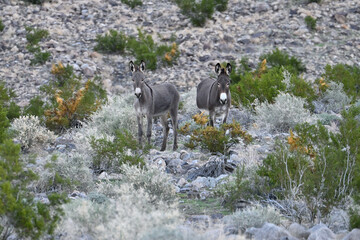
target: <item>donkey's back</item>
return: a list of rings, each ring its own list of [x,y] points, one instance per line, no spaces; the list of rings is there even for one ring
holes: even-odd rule
[[[210,90],[212,86],[215,82],[216,81],[211,79],[208,79],[201,81],[197,88],[197,100],[196,98],[197,105],[199,109],[209,110],[209,100]]]

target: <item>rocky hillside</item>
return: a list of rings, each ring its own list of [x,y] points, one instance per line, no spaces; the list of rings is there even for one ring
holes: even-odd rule
[[[8,239],[37,236],[46,239],[121,239],[219,239],[360,239],[360,212],[358,184],[359,180],[360,103],[359,98],[360,70],[360,1],[345,1],[323,0],[320,4],[299,0],[278,0],[274,1],[230,0],[224,13],[216,11],[203,27],[195,27],[173,0],[145,0],[133,9],[119,0],[52,0],[38,6],[15,0],[0,0],[0,19],[5,28],[0,33],[0,80],[17,94],[14,101],[23,108],[35,96],[40,94],[49,106],[33,105],[31,118],[9,113],[12,105],[0,94],[0,118],[6,124],[0,124],[0,171],[11,171],[2,163],[19,161],[25,172],[31,170],[39,176],[24,183],[21,189],[33,210],[38,202],[52,209],[44,224],[27,228],[17,223],[12,208],[0,213],[0,238]],[[155,120],[152,129],[152,146],[141,149],[136,142],[137,126],[133,105],[134,97],[128,62],[136,58],[130,54],[101,53],[94,50],[97,36],[106,34],[112,29],[137,38],[139,29],[152,36],[156,43],[170,45],[175,41],[179,55],[174,65],[146,71],[147,80],[151,85],[166,82],[174,83],[181,94],[179,113],[179,149],[172,152],[173,130],[171,125],[166,152],[159,152],[163,137],[163,129],[159,121]],[[231,107],[227,125],[215,124],[215,128],[206,128],[195,102],[197,84],[203,79],[214,78],[215,63],[231,62],[239,66],[243,58],[248,58],[248,70],[234,74],[250,86],[252,82],[265,82],[264,86],[255,86],[256,93],[241,92],[240,82],[232,82],[231,91],[258,99],[246,104]],[[276,49],[283,50],[303,63],[307,71],[291,72],[291,68],[272,66],[263,61],[261,65],[259,57]],[[28,48],[27,27],[47,30],[50,34],[39,42],[39,48],[52,54],[44,65],[31,65],[34,54]],[[102,85],[107,91],[107,97],[95,83],[88,82],[83,89],[79,81],[91,79],[100,76]],[[75,116],[79,112],[68,110],[79,106],[83,109],[81,121],[66,122],[68,115]],[[272,87],[283,88],[260,102],[261,90]],[[73,81],[72,87],[50,85],[61,78]],[[304,21],[308,15],[317,20],[315,29],[311,30]],[[69,95],[67,109],[58,94],[61,89]],[[340,67],[328,70],[320,81],[325,66],[341,63]],[[66,75],[66,65],[72,66],[75,74]],[[56,222],[48,232],[44,230],[51,219]],[[59,218],[51,214],[57,213],[59,204],[64,214]],[[23,183],[9,178],[9,185]],[[55,128],[53,124],[58,120],[63,128]],[[39,87],[55,87],[46,92]],[[7,195],[0,195],[0,206]],[[89,92],[87,102],[80,100]],[[53,113],[47,116],[42,107]],[[22,176],[21,169],[13,176]],[[0,84],[0,93],[6,92]],[[343,76],[336,75],[338,69]]]
[[[49,81],[51,65],[60,61],[71,65],[86,78],[100,75],[108,91],[116,94],[130,90],[128,63],[132,56],[104,55],[94,52],[95,39],[98,34],[103,34],[112,29],[136,36],[138,28],[142,28],[146,33],[150,33],[156,41],[168,41],[174,33],[179,44],[180,55],[178,63],[172,67],[148,73],[149,80],[154,83],[169,82],[176,84],[182,92],[198,84],[201,80],[209,77],[216,62],[237,61],[246,56],[253,67],[257,64],[259,56],[276,48],[282,49],[299,58],[305,63],[307,70],[305,77],[310,81],[318,78],[326,64],[344,63],[352,65],[360,61],[360,3],[356,1],[335,1],[325,0],[320,4],[313,3],[305,5],[298,1],[279,0],[275,1],[229,1],[227,10],[223,13],[215,12],[213,20],[209,20],[204,28],[192,27],[189,19],[183,15],[175,3],[171,1],[143,1],[143,5],[132,9],[116,0],[94,1],[49,1],[40,6],[27,4],[21,1],[9,0],[1,0],[0,11],[5,28],[0,37],[0,59],[0,78],[17,91],[19,105],[25,105],[31,97],[37,94],[39,86]],[[46,40],[40,43],[43,48],[51,53],[51,59],[43,66],[30,66],[31,54],[26,50],[25,25],[48,30],[50,34]],[[309,31],[303,19],[309,15],[317,19],[316,31]]]

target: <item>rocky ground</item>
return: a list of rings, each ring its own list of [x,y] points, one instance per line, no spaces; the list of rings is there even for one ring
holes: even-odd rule
[[[276,48],[283,49],[302,60],[306,67],[305,79],[312,81],[321,75],[326,64],[345,63],[351,65],[360,63],[360,1],[335,1],[323,0],[321,5],[314,3],[305,5],[298,1],[277,0],[273,1],[229,0],[228,10],[222,13],[216,12],[213,20],[209,20],[204,28],[194,28],[173,1],[161,0],[153,1],[143,0],[143,6],[132,9],[116,0],[72,0],[47,2],[41,6],[28,5],[21,1],[7,0],[0,0],[0,15],[6,28],[0,35],[0,80],[6,81],[6,86],[14,89],[18,96],[17,101],[20,106],[26,105],[33,96],[39,94],[39,87],[51,79],[50,73],[51,65],[60,61],[70,65],[86,79],[99,75],[110,95],[120,94],[131,90],[128,62],[134,58],[130,56],[99,54],[93,50],[96,36],[105,33],[110,29],[121,31],[128,35],[137,35],[137,27],[152,35],[156,42],[167,42],[174,33],[179,46],[180,56],[176,65],[145,73],[152,84],[163,82],[170,82],[176,85],[182,95],[195,86],[202,80],[211,76],[216,62],[237,61],[246,56],[253,67],[257,65],[259,56]],[[267,133],[250,127],[252,123],[251,116],[244,111],[232,108],[229,121],[234,118],[251,133],[255,140],[250,146],[240,143],[232,148],[226,165],[222,157],[199,151],[191,151],[182,147],[176,152],[162,152],[152,149],[146,160],[154,163],[172,175],[173,182],[181,198],[181,209],[188,217],[185,224],[200,226],[215,236],[221,218],[228,213],[213,196],[212,190],[239,164],[256,164],[271,151],[277,135]],[[344,229],[346,223],[340,222],[330,230],[327,226],[319,224],[311,228],[289,223],[286,228],[268,224],[260,228],[252,228],[247,231],[248,235],[260,239],[279,239],[284,236],[290,239],[342,239],[347,233]],[[48,30],[51,36],[41,43],[43,49],[51,52],[51,60],[42,66],[30,66],[31,53],[26,50],[25,25]],[[58,138],[53,148],[47,150],[70,151],[76,148],[69,135]],[[318,18],[316,31],[309,31],[303,19],[308,15]],[[153,127],[155,146],[159,148],[161,141],[162,129],[159,123],[155,123]],[[189,120],[190,116],[180,112],[179,122]],[[86,197],[85,193],[75,193],[71,197]],[[359,231],[355,231],[353,236],[346,239],[358,239]],[[98,178],[112,178],[104,172]],[[180,143],[186,142],[186,136],[180,136]],[[250,204],[245,202],[238,208],[242,208]],[[168,145],[173,140],[170,133]],[[227,231],[231,235],[231,226]]]
[[[309,81],[318,78],[326,64],[346,63],[352,65],[360,60],[360,1],[334,1],[324,0],[321,5],[314,3],[306,5],[294,0],[260,1],[247,0],[243,1],[230,0],[228,10],[222,13],[216,12],[213,20],[207,21],[205,28],[192,27],[190,22],[173,2],[165,0],[153,1],[143,0],[143,6],[132,9],[116,0],[99,0],[53,1],[46,3],[42,6],[28,5],[21,1],[11,0],[2,0],[0,4],[0,12],[5,28],[0,37],[0,78],[17,91],[19,104],[25,105],[31,97],[39,93],[38,88],[50,79],[51,64],[61,61],[71,65],[87,79],[97,75],[101,76],[107,89],[116,94],[130,89],[128,63],[132,56],[104,55],[94,52],[96,35],[105,33],[110,29],[121,31],[129,35],[136,35],[138,27],[151,34],[156,41],[169,40],[172,34],[176,35],[180,53],[178,64],[170,68],[160,69],[154,72],[148,72],[147,76],[152,83],[169,82],[176,84],[179,90],[185,91],[198,84],[201,80],[209,77],[216,62],[239,60],[243,57],[247,57],[253,66],[257,64],[259,56],[275,48],[284,49],[304,62],[307,69],[305,76]],[[29,66],[32,55],[26,49],[25,26],[31,26],[49,30],[50,37],[41,43],[43,49],[51,52],[51,60],[43,66]],[[316,31],[309,31],[303,19],[308,15],[318,19]]]

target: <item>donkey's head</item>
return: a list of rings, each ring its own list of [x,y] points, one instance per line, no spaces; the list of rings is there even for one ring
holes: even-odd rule
[[[217,63],[215,67],[215,71],[218,76],[217,81],[218,94],[219,100],[221,104],[226,104],[230,98],[230,90],[229,92],[230,79],[229,75],[230,75],[232,68],[231,64],[229,63],[227,63],[226,68],[222,68],[220,64],[221,63]]]
[[[145,67],[145,63],[142,59],[141,62],[139,66],[135,65],[132,61],[130,61],[129,66],[132,73],[132,78],[135,94],[137,98],[141,98],[142,94],[143,94],[144,84],[145,74],[144,76]]]

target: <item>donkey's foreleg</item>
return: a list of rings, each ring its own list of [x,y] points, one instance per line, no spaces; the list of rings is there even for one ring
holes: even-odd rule
[[[152,128],[152,123],[153,119],[152,116],[147,116],[147,134],[148,144],[150,145],[151,140]]]
[[[222,124],[226,123],[227,117],[228,117],[229,109],[230,108],[227,108],[223,115]]]
[[[209,111],[209,119],[210,117],[209,125],[213,127],[214,126],[215,118],[215,111]]]
[[[160,151],[165,151],[166,149],[167,140],[168,136],[169,128],[167,121],[167,114],[166,114],[162,116],[161,117],[161,121],[163,128],[163,139],[162,146]]]
[[[143,126],[142,122],[143,124],[143,119],[141,115],[137,115],[138,129],[138,141],[141,148],[142,142],[143,128],[142,124]]]

